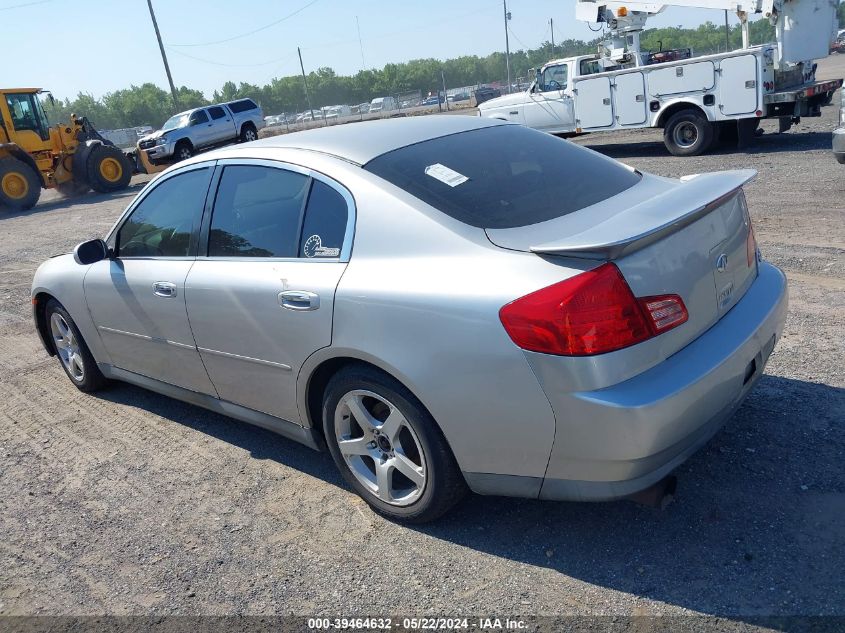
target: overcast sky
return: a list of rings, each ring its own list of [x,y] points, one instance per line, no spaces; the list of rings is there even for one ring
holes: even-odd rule
[[[296,47],[301,45],[306,71],[329,65],[339,74],[354,74],[362,68],[381,68],[387,63],[427,57],[446,58],[469,54],[485,55],[505,48],[502,0],[161,0],[152,0],[176,85],[200,89],[208,96],[228,80],[265,84],[274,77],[299,73]],[[167,82],[145,0],[0,0],[0,19],[6,56],[0,74],[3,87],[42,87],[63,98],[86,92],[98,96],[130,85],[152,82],[166,88]],[[595,37],[586,24],[574,20],[575,0],[509,0],[512,49],[535,47],[550,37],[549,19],[553,17],[556,42],[566,38],[590,39]],[[695,26],[707,20],[722,23],[722,11],[671,8],[648,23],[655,27],[671,25]],[[357,15],[363,47],[363,59],[356,26]]]

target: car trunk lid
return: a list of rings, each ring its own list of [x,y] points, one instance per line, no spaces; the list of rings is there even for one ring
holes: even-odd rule
[[[677,180],[645,175],[638,185],[591,207],[542,223],[511,229],[487,229],[487,236],[494,244],[507,249],[533,252],[542,257],[586,259],[615,262],[637,297],[676,294],[682,298],[689,313],[689,322],[661,336],[661,357],[668,357],[707,330],[739,300],[756,277],[757,262],[753,252],[748,253],[750,222],[741,186],[757,174],[752,170],[741,170],[685,177]]]

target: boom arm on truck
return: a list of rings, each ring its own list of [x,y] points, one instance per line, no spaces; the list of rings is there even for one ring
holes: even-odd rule
[[[777,53],[775,57],[775,67],[780,69],[809,60],[826,57],[835,33],[836,0],[672,0],[668,2],[603,2],[599,0],[576,0],[576,18],[583,21],[607,23],[611,35],[605,42],[603,48],[608,65],[621,63],[626,56],[633,56],[637,65],[641,65],[639,36],[649,18],[663,12],[667,6],[725,10],[734,12],[739,18],[743,35],[743,48],[749,48],[748,14],[761,14],[775,26],[777,42]]]

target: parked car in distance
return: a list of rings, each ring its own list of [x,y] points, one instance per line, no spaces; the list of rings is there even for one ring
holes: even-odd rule
[[[444,102],[443,101],[442,97],[437,95],[432,95],[423,100],[421,103],[422,106],[428,106],[437,105]]]
[[[501,90],[497,88],[483,86],[475,90],[474,94],[476,105],[497,97],[501,97]]]
[[[395,98],[391,96],[388,96],[375,98],[370,102],[368,113],[377,113],[397,110],[398,106]]]
[[[517,124],[476,117],[435,115],[334,126],[263,139],[198,156],[172,167],[146,185],[104,238],[89,241],[40,265],[31,286],[35,326],[46,349],[81,391],[95,391],[109,379],[124,381],[276,431],[316,449],[326,446],[345,479],[376,511],[397,519],[419,522],[434,519],[456,504],[467,488],[481,494],[594,501],[624,497],[660,482],[718,431],[756,384],[784,326],[787,305],[785,276],[759,256],[742,187],[755,173],[749,170],[718,172],[676,180],[644,174],[588,149]]]
[[[335,121],[340,118],[351,116],[352,112],[350,106],[344,104],[342,105],[338,105],[332,106],[325,110],[325,119],[330,122]]]
[[[200,150],[232,143],[237,141],[246,142],[256,140],[260,129],[266,126],[261,108],[252,100],[247,98],[225,103],[192,109],[172,116],[159,130],[140,139],[138,143],[139,150],[146,152],[151,162],[155,163],[170,159],[185,160]]]
[[[841,91],[840,95],[841,101],[839,113],[839,125],[833,132],[833,139],[832,143],[834,156],[840,164],[845,164],[845,95]]]
[[[447,100],[450,102],[457,102],[466,101],[471,98],[469,93],[459,93],[452,95],[448,95]]]

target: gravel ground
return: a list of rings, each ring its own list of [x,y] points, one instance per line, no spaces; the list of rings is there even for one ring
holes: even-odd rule
[[[68,201],[48,193],[33,211],[0,216],[0,614],[332,614],[336,615],[439,614],[705,615],[742,628],[764,615],[845,615],[845,468],[845,377],[841,368],[845,352],[845,168],[834,161],[829,147],[837,109],[828,107],[821,118],[809,119],[785,135],[773,134],[773,124],[748,152],[729,150],[691,159],[668,157],[657,130],[584,136],[577,141],[647,171],[670,176],[720,169],[756,168],[760,177],[746,188],[757,237],[764,256],[787,271],[792,302],[785,332],[760,383],[737,414],[711,442],[676,472],[679,482],[677,500],[664,511],[628,503],[580,504],[472,497],[438,524],[408,528],[383,520],[344,487],[329,458],[269,433],[131,386],[118,385],[96,396],[79,394],[39,345],[30,318],[29,285],[39,262],[107,230],[144,181],[117,196],[92,195]],[[824,60],[820,75],[845,76],[845,56]]]

